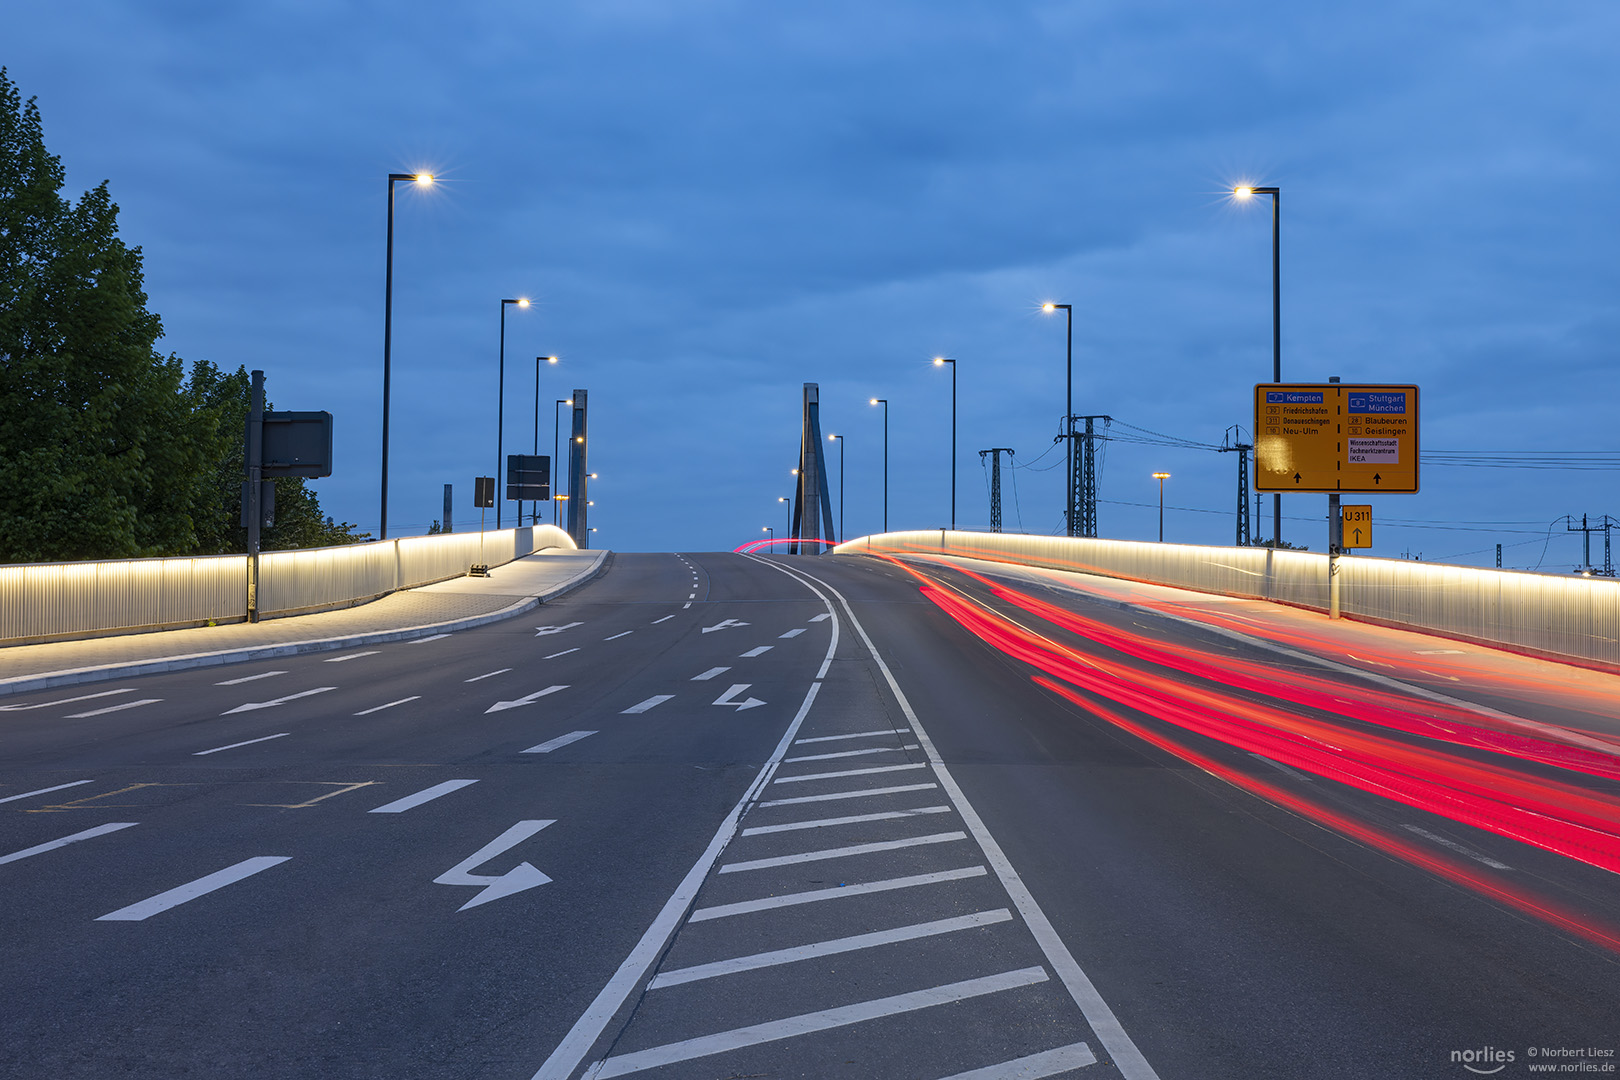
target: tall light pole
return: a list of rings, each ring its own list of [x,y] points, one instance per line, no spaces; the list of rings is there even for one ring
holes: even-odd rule
[[[828,434],[829,441],[837,441],[840,449],[839,515],[838,531],[841,543],[847,538],[845,531],[844,514],[844,436],[837,434]]]
[[[391,390],[391,311],[394,199],[394,183],[402,180],[414,182],[424,187],[433,184],[433,174],[424,172],[415,174],[389,173],[388,178],[385,289],[385,332],[383,366],[383,391],[380,518],[379,539],[387,539],[387,522],[390,394]]]
[[[504,396],[504,331],[505,311],[506,305],[515,304],[521,308],[527,308],[530,302],[526,297],[516,299],[502,299],[500,303],[500,331],[498,393],[497,456],[497,468],[495,473],[497,488],[496,502],[497,518],[497,529],[501,528],[501,511],[504,500],[500,488],[504,462],[503,448]]]
[[[778,497],[777,502],[787,504],[787,510],[789,514],[789,521],[785,537],[785,541],[791,541],[793,538],[793,503],[791,497]],[[792,550],[791,545],[788,550],[791,554]]]
[[[538,456],[538,413],[540,397],[540,369],[543,361],[553,365],[558,364],[559,357],[555,355],[536,357],[536,366],[534,408],[534,444],[532,454]],[[531,526],[538,525],[538,507],[536,501],[531,500]],[[521,528],[522,520],[521,502],[518,523]]]
[[[1159,481],[1159,542],[1163,543],[1164,535],[1164,481],[1172,475],[1165,472],[1155,472],[1150,475]]]
[[[950,529],[954,532],[956,521],[956,442],[957,420],[957,389],[956,360],[952,358],[935,357],[934,362],[935,366],[950,365],[952,373],[951,441],[951,502]]]
[[[774,553],[774,527],[766,526],[762,527],[762,531],[767,531],[768,535],[768,550]]]
[[[572,406],[572,399],[556,399],[554,407],[554,450],[552,460],[552,470],[554,474],[553,493],[553,524],[558,525],[558,509],[557,504],[560,498],[560,478],[561,474],[559,462],[560,443],[559,439],[560,419],[560,407],[565,405]]]
[[[888,508],[888,408],[889,404],[886,399],[872,398],[869,403],[874,406],[883,405],[884,452],[883,457],[883,530],[886,534],[888,530],[887,512]]]
[[[1076,536],[1076,508],[1074,498],[1075,479],[1074,474],[1074,452],[1070,418],[1073,414],[1072,389],[1072,304],[1043,303],[1043,311],[1050,313],[1060,309],[1065,311],[1067,324],[1066,349],[1066,406],[1061,428],[1065,443],[1067,491],[1065,496],[1066,512],[1066,536]]]
[[[1242,185],[1234,188],[1234,195],[1241,199],[1247,199],[1255,195],[1270,195],[1272,200],[1273,308],[1273,383],[1281,383],[1280,350],[1280,188],[1275,186],[1261,187]],[[1280,547],[1281,493],[1274,495],[1273,507],[1274,512],[1273,543]]]

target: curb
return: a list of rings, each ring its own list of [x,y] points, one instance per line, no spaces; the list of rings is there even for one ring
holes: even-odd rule
[[[589,568],[534,597],[525,598],[497,611],[453,620],[396,629],[281,644],[264,645],[67,670],[0,680],[0,697],[100,681],[339,649],[352,646],[403,641],[473,628],[521,615],[599,576],[607,566],[612,552],[603,550]]]

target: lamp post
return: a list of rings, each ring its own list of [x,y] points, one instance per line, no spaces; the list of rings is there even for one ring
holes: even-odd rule
[[[1159,481],[1159,542],[1163,543],[1164,535],[1164,481],[1172,475],[1165,472],[1155,472],[1150,475]]]
[[[1275,186],[1261,187],[1242,185],[1234,188],[1234,195],[1241,199],[1247,199],[1255,195],[1270,195],[1272,200],[1273,308],[1273,383],[1281,383],[1280,354],[1280,188]],[[1274,494],[1273,509],[1273,544],[1280,547],[1281,494]]]
[[[572,399],[556,399],[554,407],[554,450],[552,462],[552,468],[556,478],[560,478],[561,474],[559,460],[559,451],[560,407],[564,405],[572,406]],[[559,494],[560,483],[554,483],[553,500],[553,525],[558,524],[558,513],[557,502],[564,497]]]
[[[840,451],[839,516],[838,529],[840,540],[847,539],[845,532],[844,515],[844,436],[837,434],[829,434],[829,441],[837,440]]]
[[[793,506],[791,497],[778,497],[777,502],[787,504],[787,510],[789,514],[789,521],[785,537],[785,541],[791,541],[793,537]],[[790,554],[792,549],[789,548]]]
[[[555,365],[560,358],[556,355],[536,357],[536,374],[535,379],[533,455],[538,456],[538,413],[540,397],[540,368],[542,361]],[[531,500],[530,522],[532,527],[538,524],[538,510],[537,501]],[[522,512],[520,503],[518,525],[522,526]]]
[[[1065,439],[1067,489],[1065,498],[1066,510],[1066,535],[1076,536],[1076,508],[1074,500],[1074,455],[1071,435],[1070,418],[1073,414],[1072,395],[1072,304],[1043,303],[1043,311],[1050,313],[1060,309],[1065,311],[1067,325],[1066,348],[1066,403],[1062,429]]]
[[[774,554],[774,527],[766,526],[761,528],[768,533],[768,549]]]
[[[950,365],[952,373],[951,441],[951,501],[950,528],[954,532],[956,521],[956,440],[957,418],[957,391],[956,360],[952,358],[935,357],[934,362],[935,366]]]
[[[389,173],[388,178],[385,289],[385,327],[383,369],[383,392],[380,513],[379,539],[387,539],[387,521],[390,399],[391,385],[391,307],[394,203],[394,183],[405,179],[426,187],[434,182],[432,174],[423,172],[415,174]]]
[[[887,512],[888,508],[888,403],[887,399],[872,398],[869,403],[874,406],[883,405],[884,428],[883,479],[883,530],[886,534],[888,530]]]
[[[510,304],[515,304],[521,308],[527,308],[530,302],[526,297],[516,299],[502,299],[500,303],[500,330],[498,392],[497,455],[497,467],[495,475],[498,489],[496,500],[497,520],[497,529],[501,528],[501,511],[504,501],[499,490],[504,462],[503,448],[504,396],[504,333],[505,307]]]

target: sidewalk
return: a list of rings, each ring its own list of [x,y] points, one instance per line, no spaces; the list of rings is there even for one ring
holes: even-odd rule
[[[487,578],[462,577],[397,593],[348,609],[246,623],[16,646],[0,648],[0,697],[48,688],[201,666],[216,665],[383,642],[406,640],[465,629],[521,614],[590,580],[604,569],[609,551],[560,551],[549,549],[493,568]]]

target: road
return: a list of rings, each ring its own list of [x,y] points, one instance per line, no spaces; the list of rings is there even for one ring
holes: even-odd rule
[[[1529,1047],[1620,1051],[1620,893],[1615,886],[1619,679],[1432,639],[1360,627],[1352,649],[1299,613],[1267,622],[1247,606],[1181,602],[1165,590],[949,562],[620,554],[602,578],[524,617],[442,637],[39,692],[0,705],[0,900],[9,942],[0,959],[0,1076],[513,1077],[1203,1078],[1524,1075]]]

